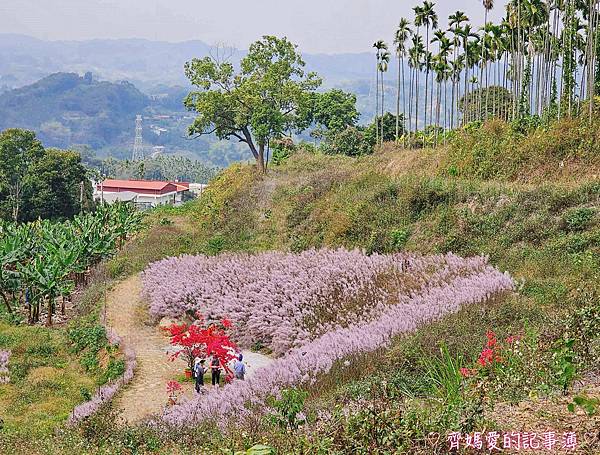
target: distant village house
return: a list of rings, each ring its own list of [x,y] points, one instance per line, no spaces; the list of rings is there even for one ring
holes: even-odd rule
[[[178,205],[194,196],[190,194],[190,183],[180,182],[155,181],[139,180],[122,180],[108,179],[96,185],[94,195],[95,200],[105,202],[110,204],[118,201],[131,202],[141,209],[147,209],[162,205]]]

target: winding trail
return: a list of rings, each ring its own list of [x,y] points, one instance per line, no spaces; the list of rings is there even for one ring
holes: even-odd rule
[[[147,319],[147,309],[140,296],[142,285],[140,275],[134,275],[116,285],[107,297],[106,309],[107,325],[116,331],[125,345],[136,352],[137,366],[133,380],[117,396],[115,403],[125,421],[135,423],[150,415],[161,412],[167,402],[166,383],[171,380],[175,380],[182,376],[185,365],[183,360],[170,361],[168,355],[171,349],[168,339],[160,331],[158,327],[144,323]],[[251,376],[260,368],[268,365],[273,359],[258,353],[243,351],[247,368],[247,375]],[[192,382],[184,382],[184,396],[190,397],[194,392]]]

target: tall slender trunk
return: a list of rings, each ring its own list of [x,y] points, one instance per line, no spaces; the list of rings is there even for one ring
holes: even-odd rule
[[[463,106],[463,125],[467,123],[468,119],[469,97],[468,82],[469,78],[468,43],[468,36],[464,40],[465,58],[465,79],[464,83]]]
[[[434,74],[432,74],[431,81],[431,94],[429,102],[429,106],[430,114],[429,116],[430,120],[430,124],[433,123],[433,118],[434,95],[435,79]],[[434,125],[437,126],[439,125]]]
[[[588,93],[589,123],[591,126],[594,108],[595,84],[595,48],[596,20],[596,8],[595,6],[596,0],[589,0],[589,6],[590,10],[589,15],[589,24],[588,41],[589,45],[588,56]]]
[[[517,62],[518,60],[517,69],[517,79],[516,83],[517,91],[517,95],[518,99],[520,99],[522,87],[522,47],[521,24],[521,2],[522,1],[518,0],[518,6],[517,17],[518,15],[517,24]],[[517,113],[520,118],[520,106]]]
[[[404,56],[402,56],[401,64],[402,80],[402,95],[403,101],[402,99],[403,109],[402,126],[402,130],[403,136],[406,132],[406,92],[405,79],[404,60]]]
[[[483,103],[483,79],[484,74],[483,73],[485,68],[486,74],[486,89],[488,88],[487,73],[487,60],[485,50],[485,44],[487,33],[486,31],[488,22],[488,10],[489,9],[485,8],[484,19],[484,28],[482,36],[481,48],[480,71],[480,87],[479,96],[480,108],[480,112],[482,111],[481,107]],[[486,120],[488,115],[487,104],[487,89],[486,92],[486,104],[483,110],[484,114],[482,120]]]
[[[396,126],[395,139],[397,143],[399,141],[400,121],[400,97],[401,89],[400,91],[401,79],[401,60],[398,55],[398,64],[397,87],[396,110]]]
[[[381,145],[383,145],[384,139],[384,119],[385,111],[384,113],[385,108],[384,104],[385,98],[384,77],[384,71],[381,71],[381,121],[380,119],[381,127],[381,133],[380,137]]]
[[[457,84],[457,79],[455,75],[455,71],[457,63],[457,42],[455,36],[454,47],[454,56],[452,70],[453,70],[451,75],[452,83],[452,91],[451,102],[452,104],[450,117],[450,129],[454,129],[454,120],[455,98],[455,84]]]
[[[427,118],[428,100],[429,84],[428,86],[429,78],[429,68],[430,64],[429,49],[429,22],[427,22],[426,33],[426,43],[425,66],[426,77],[425,92],[424,115],[424,130],[428,129],[427,128]]]
[[[435,131],[436,145],[437,147],[437,140],[440,123],[441,93],[442,82],[438,81],[437,85],[436,104],[436,125]]]
[[[413,74],[414,72],[412,67],[409,67],[409,89],[408,110],[409,113],[408,118],[409,116],[408,121],[409,133],[411,129],[412,131],[412,113],[413,105],[412,101],[413,97],[413,81],[414,77]]]
[[[420,69],[417,64],[417,68],[415,68],[415,77],[416,81],[415,86],[415,134],[418,130],[419,100],[419,77]]]
[[[379,118],[378,120],[379,114],[379,72],[380,74],[379,67],[379,54],[377,54],[376,77],[376,101],[375,118],[376,140],[377,145],[379,142]]]
[[[454,117],[455,97],[455,79],[453,74],[452,78],[451,97],[451,101],[450,122],[450,130],[454,129]]]
[[[444,145],[446,142],[446,131],[448,119],[448,80],[447,76],[444,80],[444,130],[442,134],[444,135]]]

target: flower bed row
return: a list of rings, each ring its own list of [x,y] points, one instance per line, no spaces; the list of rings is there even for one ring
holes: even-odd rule
[[[0,384],[6,384],[10,382],[10,379],[8,367],[9,359],[12,352],[4,350],[0,352]]]
[[[111,400],[120,389],[121,387],[130,382],[133,378],[135,369],[137,364],[135,352],[128,348],[124,348],[125,362],[125,370],[121,378],[101,386],[90,400],[75,407],[71,413],[67,423],[69,425],[76,425],[83,420],[97,412],[103,405]],[[122,339],[111,329],[107,329],[107,338],[110,344],[117,345],[121,345]]]
[[[485,301],[496,294],[514,289],[513,279],[507,274],[503,274],[487,264],[469,273],[454,278],[449,282],[426,287],[420,291],[398,296],[398,303],[387,307],[377,317],[365,320],[349,327],[335,329],[298,348],[292,350],[247,381],[238,381],[222,389],[213,389],[207,394],[168,409],[161,418],[162,422],[176,426],[211,420],[224,427],[231,418],[242,418],[265,410],[265,400],[285,388],[313,384],[319,375],[328,373],[335,363],[387,346],[395,336],[416,330],[422,324],[436,320],[447,314],[458,311],[462,306]],[[454,256],[450,261],[458,260]]]
[[[369,256],[358,250],[333,250],[323,249],[294,254],[272,252],[256,255],[186,256],[166,259],[150,265],[143,275],[144,292],[150,301],[150,312],[157,318],[166,316],[178,318],[185,314],[200,312],[212,322],[229,316],[236,327],[236,341],[241,347],[264,346],[278,357],[333,330],[352,326],[360,320],[379,317],[390,304],[397,303],[397,296],[415,294],[433,286],[443,286],[459,277],[482,271],[488,266],[483,256],[465,259],[452,255],[420,256],[409,254],[380,255],[376,254]]]

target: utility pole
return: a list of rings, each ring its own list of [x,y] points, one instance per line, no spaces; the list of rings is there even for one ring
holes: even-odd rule
[[[137,114],[135,125],[135,137],[133,149],[132,160],[133,161],[143,160],[144,158],[143,144],[142,135],[142,116]]]
[[[80,213],[84,212],[83,211],[83,205],[84,187],[84,181],[81,181],[80,184]]]

